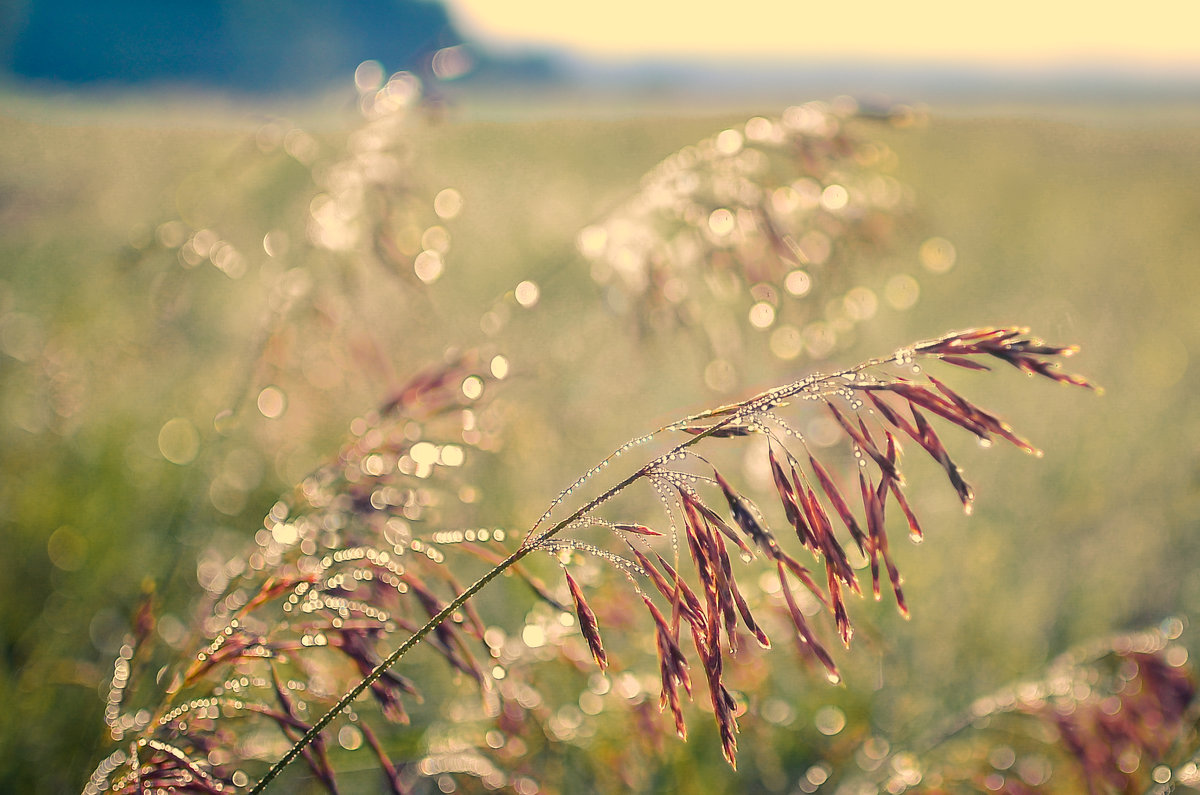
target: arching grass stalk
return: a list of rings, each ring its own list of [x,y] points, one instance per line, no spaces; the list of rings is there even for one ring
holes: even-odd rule
[[[565,498],[632,444],[620,448],[561,493],[532,527],[519,547],[438,610],[336,702],[277,760],[249,793],[261,793],[339,715],[425,637],[435,631],[490,582],[536,550],[599,552],[626,570],[647,576],[688,623],[703,667],[728,762],[735,765],[737,728],[723,678],[721,635],[727,636],[731,654],[736,650],[736,614],[765,648],[770,646],[738,590],[723,537],[740,547],[747,560],[756,554],[746,540],[775,564],[798,636],[827,669],[833,682],[840,678],[835,665],[793,601],[785,568],[834,613],[842,643],[849,648],[852,630],[842,593],[863,593],[830,520],[838,516],[871,566],[873,592],[880,599],[880,563],[885,565],[901,613],[908,615],[898,573],[889,553],[883,514],[889,495],[901,506],[914,539],[923,534],[902,492],[898,444],[891,431],[909,437],[943,468],[968,513],[974,496],[923,411],[964,428],[986,442],[996,435],[1031,453],[1038,452],[1003,422],[929,375],[929,385],[879,371],[891,363],[913,368],[915,357],[930,358],[967,369],[988,370],[976,358],[1000,360],[1028,374],[1071,385],[1093,388],[1084,378],[1060,372],[1053,358],[1072,355],[1074,348],[1048,345],[1019,328],[965,330],[916,344],[830,375],[818,373],[743,400],[686,417],[637,440],[642,443],[670,430],[690,435],[555,523],[539,530]],[[686,451],[706,439],[737,437],[764,434],[771,443],[770,460],[782,506],[802,545],[826,563],[827,592],[781,547],[756,508],[714,469],[711,478],[678,467],[688,456],[710,467],[708,460]],[[624,533],[661,535],[642,526],[608,522],[592,512],[642,478],[651,482],[671,514],[672,504],[683,517],[687,545],[702,587],[699,598],[668,562],[659,557],[666,579]],[[830,474],[814,457],[803,436],[795,433],[774,411],[797,398],[825,406],[852,443],[863,467],[869,458],[878,470],[878,485],[863,471],[858,472],[867,526],[860,525]],[[678,646],[678,622],[671,629],[639,588],[660,627],[660,655],[664,670],[663,704],[670,702],[680,736],[685,734],[674,688],[681,684],[691,693],[686,660]],[[562,531],[592,525],[610,526],[640,561],[634,564],[573,539],[555,539]],[[597,627],[580,589],[567,574],[585,638],[601,668],[607,662]],[[703,501],[696,486],[719,486],[740,535]],[[801,462],[781,443],[780,434],[796,437],[804,447],[813,475],[805,475]],[[852,420],[834,406],[834,398],[847,402]],[[878,427],[873,433],[861,412],[865,409]],[[874,440],[882,428],[886,443],[882,449]],[[774,456],[777,444],[788,469]],[[833,513],[822,507],[821,492]]]
[[[723,420],[690,437],[636,471],[534,537],[536,525],[520,547],[459,594],[383,660],[353,688],[346,693],[311,726],[267,772],[249,792],[253,795],[263,792],[270,783],[315,740],[330,723],[399,660],[494,579],[558,534],[647,474],[656,465],[716,434],[742,418],[743,411],[733,410]],[[650,438],[666,430],[684,426],[713,415],[721,409],[689,416],[662,428],[645,438]],[[784,390],[772,389],[738,405],[742,407],[759,404],[770,397],[776,402],[784,397]],[[873,359],[834,376],[814,376],[803,383],[809,383],[821,378],[834,378],[882,364],[886,359]]]

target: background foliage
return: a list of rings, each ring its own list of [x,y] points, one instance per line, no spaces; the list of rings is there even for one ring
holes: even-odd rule
[[[29,107],[0,121],[0,529],[6,542],[0,600],[0,790],[51,792],[77,790],[105,747],[102,714],[112,658],[143,591],[153,582],[169,616],[159,631],[178,640],[197,592],[197,562],[247,543],[279,495],[337,448],[352,420],[449,347],[502,347],[513,373],[493,404],[507,429],[495,454],[476,474],[487,523],[521,530],[540,514],[547,500],[611,448],[683,411],[719,401],[702,376],[709,352],[685,335],[640,336],[600,301],[575,248],[577,232],[625,200],[642,174],[667,154],[747,116],[654,118],[580,122],[413,120],[403,137],[404,189],[433,225],[432,196],[450,186],[464,198],[462,212],[442,222],[451,239],[443,276],[426,287],[378,259],[305,247],[302,222],[325,164],[335,163],[359,122],[323,116],[304,128],[315,155],[308,166],[285,151],[290,122],[193,108],[179,123],[140,111],[48,113]],[[842,659],[847,686],[834,689],[777,658],[746,687],[769,720],[744,721],[744,762],[736,775],[723,766],[706,721],[694,721],[696,739],[646,747],[635,781],[617,782],[605,761],[625,752],[629,713],[613,706],[537,750],[540,784],[564,792],[595,775],[600,792],[621,785],[682,791],[792,791],[822,759],[849,758],[867,735],[910,744],[912,728],[966,709],[975,698],[1035,672],[1076,643],[1200,610],[1196,516],[1200,494],[1200,419],[1194,411],[1200,326],[1190,287],[1200,246],[1200,138],[1191,122],[1114,114],[1099,119],[935,118],[926,131],[873,131],[899,154],[894,174],[914,189],[923,227],[954,242],[958,264],[945,274],[920,273],[921,299],[907,314],[884,308],[832,357],[845,364],[954,327],[1020,322],[1053,340],[1080,342],[1088,375],[1108,390],[1101,401],[1017,378],[957,381],[970,394],[973,383],[1048,455],[1036,461],[1007,450],[968,450],[960,462],[979,487],[976,514],[965,520],[947,489],[920,489],[931,543],[896,546],[914,619],[905,624],[871,604],[851,606],[871,626]],[[238,279],[207,264],[186,269],[169,243],[173,223],[216,229],[246,260]],[[806,360],[782,364],[763,352],[767,338],[747,329],[736,393],[805,372]],[[499,592],[481,600],[511,627],[525,619]],[[286,411],[272,419],[257,408],[267,386],[286,394]],[[585,669],[558,673],[566,693],[598,687]],[[537,304],[524,309],[511,292],[524,279],[540,287]],[[184,420],[183,454],[160,440],[165,425]],[[269,256],[262,235],[286,231],[289,247]],[[829,735],[820,720],[839,713],[846,727]],[[374,772],[364,770],[358,786],[371,792]],[[558,705],[563,720],[579,705]]]

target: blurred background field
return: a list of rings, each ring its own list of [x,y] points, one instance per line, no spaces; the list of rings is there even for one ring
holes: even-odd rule
[[[1200,616],[1200,412],[1200,312],[1195,308],[1200,245],[1200,113],[1184,95],[1076,103],[1006,97],[934,104],[926,126],[862,128],[896,155],[889,173],[913,190],[915,239],[946,238],[955,247],[951,267],[930,268],[909,248],[886,264],[917,279],[920,298],[904,312],[885,301],[822,359],[772,356],[769,331],[741,330],[731,378],[713,380],[711,342],[685,329],[640,329],[591,278],[578,235],[633,195],[643,174],[679,148],[814,96],[671,106],[652,100],[565,105],[552,91],[539,103],[500,98],[483,86],[414,110],[388,135],[399,167],[386,206],[368,197],[358,214],[420,220],[396,232],[443,254],[423,272],[352,237],[315,201],[369,133],[351,89],[301,103],[162,93],[67,97],[8,87],[0,117],[0,687],[0,792],[77,792],[109,745],[102,713],[113,660],[142,594],[153,588],[164,605],[158,631],[167,647],[182,647],[206,565],[249,544],[275,500],[336,450],[352,422],[451,349],[503,356],[511,372],[490,402],[499,441],[471,463],[478,490],[461,508],[472,523],[524,530],[557,492],[618,445],[666,421],[820,368],[845,365],[964,326],[1023,324],[1052,341],[1083,346],[1071,366],[1106,388],[1102,398],[1007,373],[952,373],[953,382],[1046,450],[1042,460],[946,431],[980,497],[974,515],[965,519],[936,467],[916,465],[910,477],[930,538],[898,550],[913,618],[905,623],[886,605],[852,604],[866,629],[842,655],[846,685],[832,688],[781,650],[747,673],[742,766],[730,772],[701,709],[692,712],[693,740],[646,751],[635,784],[645,792],[795,792],[826,759],[849,759],[867,736],[917,746],[926,727],[959,714],[977,698],[1040,671],[1056,655],[1090,639]],[[566,698],[559,717],[587,723],[540,749],[544,792],[578,792],[594,776],[596,792],[631,785],[610,769],[634,720],[616,703],[584,715]],[[500,621],[522,622],[524,592],[507,581],[480,596]],[[587,671],[563,670],[563,691],[596,691]],[[373,791],[377,781],[365,770],[346,791]]]

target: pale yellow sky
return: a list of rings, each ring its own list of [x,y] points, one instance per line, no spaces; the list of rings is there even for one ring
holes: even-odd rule
[[[535,44],[559,46],[598,56],[678,55],[810,58],[851,57],[990,63],[1105,62],[1135,66],[1200,66],[1200,0],[1003,0],[987,3],[956,0],[699,0],[606,0],[584,4],[567,0],[447,0],[457,21],[468,35],[496,44]]]

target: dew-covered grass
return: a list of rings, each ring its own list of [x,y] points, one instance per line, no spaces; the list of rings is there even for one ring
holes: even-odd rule
[[[560,490],[615,448],[664,422],[725,400],[706,376],[712,341],[677,331],[650,335],[605,303],[577,249],[578,233],[629,199],[641,175],[673,151],[745,120],[740,114],[569,120],[419,120],[405,135],[403,212],[423,219],[417,229],[390,229],[444,255],[428,282],[370,249],[309,246],[314,171],[337,163],[359,121],[352,112],[300,125],[224,108],[194,120],[182,112],[31,111],[0,118],[0,644],[0,791],[76,792],[108,746],[103,713],[115,655],[142,594],[154,588],[164,614],[156,630],[168,647],[184,648],[204,576],[253,538],[281,494],[335,452],[354,421],[448,349],[482,348],[493,376],[502,355],[505,379],[489,420],[504,427],[466,500],[491,524],[524,531]],[[748,666],[741,684],[758,719],[743,719],[742,764],[731,773],[708,720],[692,720],[694,739],[638,749],[638,770],[611,770],[605,760],[632,758],[624,739],[633,719],[591,670],[562,672],[561,684],[585,695],[556,706],[538,777],[547,791],[568,791],[593,776],[599,791],[789,792],[799,780],[823,779],[822,759],[854,759],[843,746],[877,735],[903,744],[911,725],[949,716],[1007,683],[1037,674],[1052,656],[1088,639],[1200,614],[1200,543],[1196,535],[1200,437],[1200,313],[1195,309],[1200,223],[1200,128],[1186,118],[1067,119],[934,114],[927,128],[876,132],[897,154],[894,176],[913,188],[918,228],[954,244],[953,267],[936,273],[916,259],[887,265],[918,278],[920,300],[903,312],[886,302],[828,358],[836,367],[959,327],[1015,323],[1083,349],[1071,366],[1107,389],[1100,398],[1027,381],[1016,373],[957,374],[956,387],[994,408],[1047,453],[1039,460],[948,432],[978,493],[975,515],[965,520],[935,468],[914,461],[911,489],[925,510],[928,543],[897,544],[912,621],[864,602],[850,605],[862,625],[852,653],[840,655],[845,686],[831,688],[780,653],[765,667]],[[733,395],[801,376],[808,364],[771,355],[770,332],[744,324]],[[506,598],[484,609],[514,634],[533,615]],[[179,247],[199,230],[212,230],[192,265]],[[347,779],[347,791],[373,791],[377,780],[366,770]],[[456,213],[433,204],[446,188],[463,199]]]

